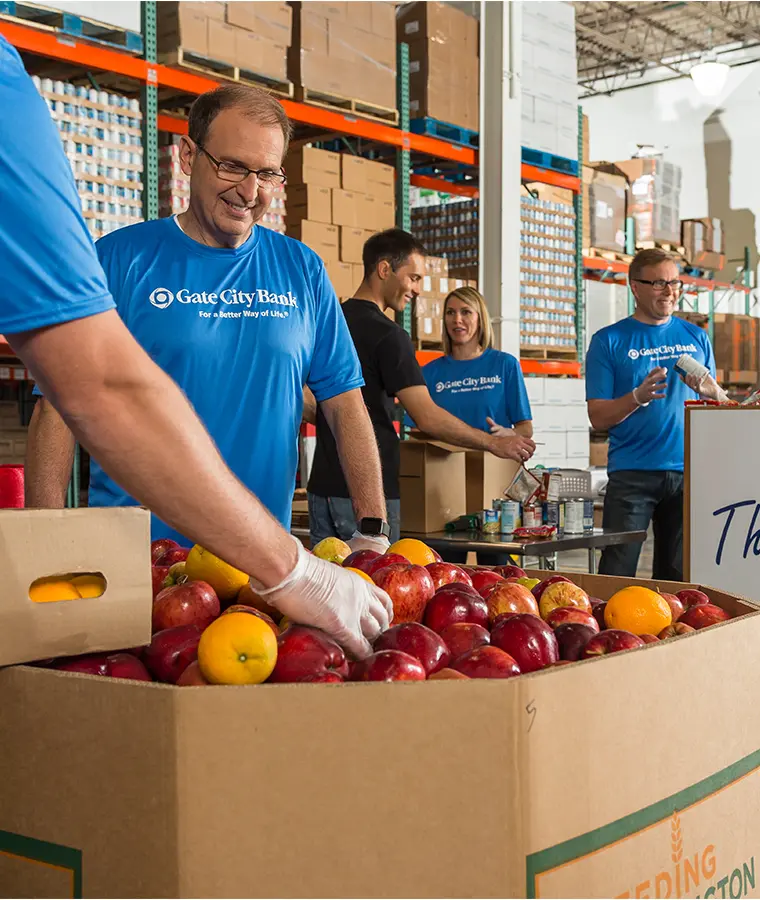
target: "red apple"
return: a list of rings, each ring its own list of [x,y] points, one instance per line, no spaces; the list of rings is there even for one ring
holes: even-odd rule
[[[418,659],[406,653],[392,649],[387,649],[375,653],[359,663],[354,672],[355,679],[359,681],[419,681],[426,680],[425,669]]]
[[[153,565],[151,569],[152,581],[152,593],[154,601],[157,596],[165,587],[164,582],[168,575],[170,566],[157,566]]]
[[[435,588],[431,577],[425,567],[407,563],[396,563],[381,569],[372,576],[376,585],[387,592],[393,603],[393,624],[401,624],[407,622],[421,622],[426,605],[435,595]]]
[[[72,672],[76,672],[93,675],[104,676],[108,676],[108,663],[106,654],[90,654],[77,657],[63,659],[55,663],[53,667],[58,670]]]
[[[510,678],[521,674],[520,669],[516,662],[509,654],[498,648],[488,645],[484,645],[469,651],[460,657],[451,664],[451,668],[471,678]]]
[[[593,636],[588,642],[582,652],[581,658],[585,659],[644,646],[645,642],[639,637],[627,631],[616,629],[609,629]]]
[[[197,648],[201,633],[195,625],[183,625],[156,632],[144,655],[145,665],[154,677],[159,681],[175,684],[188,666],[197,659]]]
[[[488,627],[488,608],[486,602],[469,587],[462,585],[460,590],[457,585],[447,585],[440,589],[427,604],[424,613],[424,624],[439,634],[450,625],[467,622]]]
[[[156,564],[159,559],[168,551],[171,549],[177,549],[180,545],[174,540],[166,538],[163,538],[152,541],[151,546],[151,558],[152,564]]]
[[[376,551],[369,549],[353,551],[342,563],[343,567],[350,567],[365,571],[365,567],[371,562],[379,558],[382,554]]]
[[[681,601],[678,596],[670,593],[662,593],[661,595],[668,603],[671,609],[672,617],[672,621],[676,622],[684,612],[685,608],[684,604]]]
[[[696,633],[696,628],[679,621],[673,623],[662,630],[658,635],[659,640],[663,640],[685,634]]]
[[[540,616],[545,620],[553,609],[564,606],[573,606],[590,613],[592,609],[588,596],[583,589],[572,583],[556,582],[547,587],[542,594],[539,603]]]
[[[559,652],[557,640],[551,627],[534,614],[522,613],[501,621],[491,632],[491,645],[497,647],[507,653],[514,659],[522,673],[537,671],[559,660]]]
[[[593,614],[579,608],[566,606],[567,607],[558,607],[552,610],[547,617],[546,621],[548,625],[555,629],[560,625],[572,622],[575,622],[587,625],[597,632],[601,629]]]
[[[348,666],[344,652],[341,647],[326,634],[318,629],[309,626],[291,625],[278,638],[278,653],[275,667],[269,678],[269,682],[289,683],[301,681],[305,677],[333,672],[343,677],[348,676]]]
[[[709,603],[690,606],[682,615],[679,622],[692,627],[697,630],[714,625],[732,618],[730,614],[716,605]]]
[[[484,598],[494,585],[504,580],[501,575],[490,569],[472,569],[470,574],[472,585],[479,594]]]
[[[452,582],[454,583],[444,584],[436,590],[436,594],[440,594],[451,593],[460,594],[463,592],[476,599],[483,599],[479,593],[469,584],[465,582]]]
[[[218,598],[211,585],[201,581],[188,582],[168,587],[159,593],[153,604],[152,624],[154,633],[176,626],[194,624],[201,632],[220,615],[220,606]]]
[[[110,677],[142,681],[152,681],[153,679],[143,663],[133,655],[128,653],[115,653],[107,656],[106,661],[108,670],[107,673]]]
[[[362,570],[372,578],[377,571],[390,565],[397,563],[401,563],[408,565],[409,561],[404,557],[396,553],[386,553],[366,562]]]
[[[554,634],[557,641],[561,660],[570,661],[575,661],[581,658],[582,652],[586,645],[593,636],[599,632],[598,627],[594,628],[589,625],[578,622],[569,622],[556,627]]]
[[[702,591],[694,589],[686,589],[677,593],[677,597],[686,609],[696,606],[706,605],[711,603],[710,598]]]
[[[326,672],[324,673],[306,676],[300,680],[300,683],[344,683],[344,678],[340,676],[337,672]]]
[[[592,605],[592,614],[596,620],[601,630],[606,629],[605,614],[607,603],[607,601],[602,601]]]
[[[527,574],[525,570],[518,566],[514,565],[507,565],[495,567],[493,571],[505,578],[515,578],[526,577]]]
[[[422,665],[428,676],[442,668],[446,667],[451,660],[451,651],[439,635],[431,629],[417,622],[407,622],[392,627],[378,637],[374,644],[374,651],[389,650],[398,650],[416,658]]]
[[[434,562],[427,564],[426,568],[430,574],[436,590],[446,584],[453,583],[462,583],[471,585],[472,583],[470,576],[465,570],[455,564],[444,562]]]
[[[652,634],[645,633],[640,635],[639,636],[643,642],[647,644],[651,643],[655,643],[659,642],[659,638]]]
[[[176,547],[168,550],[156,561],[155,565],[160,566],[169,566],[169,567],[178,562],[186,561],[190,551],[188,548]]]
[[[531,592],[521,584],[504,581],[493,586],[485,598],[488,608],[489,620],[493,623],[497,616],[506,612],[527,613],[538,616],[538,606]]]
[[[440,635],[451,653],[452,658],[455,659],[472,649],[490,643],[490,636],[488,630],[482,626],[468,622],[460,622],[447,626]]]
[[[432,548],[429,547],[430,552],[432,553],[434,557],[434,561],[438,562],[442,562],[443,560],[441,556],[437,551]]]
[[[537,585],[533,587],[532,592],[536,600],[539,601],[545,589],[552,584],[562,582],[571,583],[569,579],[561,575],[554,575],[542,581]]]
[[[428,680],[469,680],[469,677],[451,668],[444,668],[430,676]]]
[[[175,684],[179,686],[195,686],[208,685],[209,683],[205,678],[201,672],[198,662],[196,661],[189,664]]]

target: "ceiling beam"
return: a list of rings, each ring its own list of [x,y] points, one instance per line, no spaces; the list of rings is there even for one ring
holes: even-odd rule
[[[610,49],[614,50],[634,62],[639,60],[648,62],[658,67],[664,67],[680,75],[684,74],[679,69],[672,65],[663,62],[662,59],[647,52],[640,52],[636,48],[630,47],[603,32],[590,27],[580,22],[576,21],[576,29],[590,36],[599,43],[606,44]]]
[[[720,9],[721,3],[699,2],[695,2],[691,4],[697,12],[698,11],[704,19],[720,24],[725,29],[730,29],[741,37],[751,37],[760,41],[760,31],[749,24],[742,24],[716,11],[716,8]],[[720,42],[712,42],[715,44]]]

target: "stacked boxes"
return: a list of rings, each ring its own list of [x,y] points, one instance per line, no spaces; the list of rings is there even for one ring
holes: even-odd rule
[[[293,43],[288,58],[289,78],[303,90],[306,100],[310,93],[332,96],[337,100],[351,99],[386,110],[396,110],[395,2],[334,2],[293,2]]]
[[[576,276],[575,217],[571,192],[542,184],[533,184],[528,187],[535,196],[527,195],[521,198],[521,284],[520,315],[521,347],[529,349],[574,349],[576,345],[575,317],[576,313]]]
[[[635,219],[636,244],[658,242],[678,244],[680,240],[680,225],[679,206],[682,173],[680,167],[666,161],[661,156],[620,161],[614,163],[627,177],[631,185],[630,193],[629,214]]]
[[[565,379],[542,377],[527,377],[525,383],[531,407],[534,434],[540,442],[531,461],[534,465],[560,468],[585,469],[590,465],[590,430],[585,397],[585,380],[572,378]]]
[[[119,95],[56,80],[34,77],[34,83],[50,109],[52,117],[60,133],[66,155],[72,167],[81,201],[83,215],[94,239],[125,226],[142,220],[142,182],[143,162],[141,132],[141,114],[138,101]]]
[[[395,171],[392,166],[348,154],[341,154],[305,146],[293,152],[288,159],[287,233],[305,243],[322,257],[338,297],[343,300],[351,296],[363,278],[362,255],[364,243],[373,233],[395,226]]]
[[[734,384],[739,383],[750,383],[754,385],[757,381],[759,368],[758,335],[760,320],[755,316],[724,314],[717,314],[713,316],[714,334],[713,339],[716,367],[722,376],[719,380]]]
[[[601,162],[591,165],[584,165],[582,173],[583,191],[583,230],[582,245],[584,249],[592,248],[621,253],[626,251],[626,226],[628,183],[626,175],[612,163]]]
[[[438,345],[442,342],[444,309],[446,297],[453,291],[465,286],[477,287],[477,282],[451,276],[447,258],[427,257],[425,261],[426,274],[423,278],[420,294],[415,301],[413,324],[413,338],[420,342],[429,342]]]
[[[406,6],[401,12],[397,25],[398,42],[408,42],[410,65],[410,113],[413,118],[428,117],[474,131],[478,131],[479,91],[478,25],[476,20],[448,3],[430,2],[416,2]]]
[[[423,243],[431,254],[447,259],[449,271],[459,273],[463,269],[477,266],[479,254],[479,200],[464,200],[458,197],[453,197],[448,201],[444,202],[439,195],[428,195],[425,206],[418,206],[412,209],[412,231]],[[427,200],[438,201],[427,205]]]
[[[693,266],[701,269],[712,270],[721,270],[725,264],[724,249],[724,234],[721,220],[716,218],[704,218],[681,220],[681,243],[685,250],[686,260]]]
[[[158,49],[164,62],[178,62],[188,54],[199,56],[213,62],[218,62],[280,82],[287,81],[287,54],[292,32],[292,11],[288,3],[260,2],[163,2],[158,5]]]
[[[522,137],[523,146],[572,159],[578,159],[578,101],[575,16],[573,4],[548,0],[547,2],[523,4],[523,21],[521,97]]]

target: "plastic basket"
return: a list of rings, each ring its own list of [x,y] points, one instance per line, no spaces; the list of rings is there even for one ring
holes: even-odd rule
[[[589,499],[593,498],[591,472],[584,470],[562,469],[555,473],[560,475],[559,494],[559,500],[574,499]]]

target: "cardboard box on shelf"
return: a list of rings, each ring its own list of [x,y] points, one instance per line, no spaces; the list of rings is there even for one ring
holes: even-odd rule
[[[756,607],[724,592],[704,587],[711,600],[738,618],[724,624],[635,650],[509,679],[321,688],[304,684],[195,688],[128,682],[22,666],[1,670],[0,771],[8,773],[0,806],[0,884],[8,897],[115,896],[323,896],[340,869],[342,896],[470,896],[611,897],[649,893],[697,896],[734,885],[734,896],[756,894],[756,835],[760,829],[760,720],[755,683],[760,622]],[[630,583],[675,592],[686,585],[568,573],[588,594],[605,600]],[[256,762],[255,777],[241,777],[240,765],[208,765],[228,754],[232,739]],[[272,840],[303,848],[285,867],[266,865]],[[555,762],[560,745],[594,764],[577,767],[572,776]],[[483,859],[483,846],[499,846],[499,858],[476,866],[462,866],[462,859]],[[451,810],[468,808],[468,826],[452,835]],[[305,760],[301,737],[309,726],[321,733]],[[253,807],[269,811],[241,830]],[[428,809],[426,829],[408,810]],[[731,740],[705,740],[706,722],[712,734],[731,735]],[[489,747],[474,770],[473,748]],[[378,777],[392,750],[393,773]],[[266,777],[287,770],[289,778]]]
[[[331,192],[332,196],[332,221],[334,225],[353,227],[366,227],[368,223],[364,216],[364,206],[365,196],[340,188],[333,188]]]
[[[625,225],[627,212],[628,182],[626,174],[614,164],[605,162],[596,162],[588,166],[584,166],[582,175],[584,196],[583,213],[584,250],[590,247],[624,253],[626,248]],[[587,236],[589,243],[584,243]]]
[[[240,69],[266,76],[281,81],[287,81],[287,47],[276,43],[253,32],[240,29],[236,29],[235,40],[235,62]]]
[[[357,288],[362,284],[364,277],[364,268],[362,263],[356,263],[352,263],[353,280],[355,288]]]
[[[313,250],[326,262],[331,260],[337,261],[339,257],[338,227],[334,225],[304,220],[293,226],[288,225],[288,234],[301,241]]]
[[[261,37],[271,41],[276,44],[287,47],[291,45],[292,29],[292,9],[287,3],[267,2],[231,2],[226,4],[226,22],[231,25],[254,32]]]
[[[435,440],[413,440],[400,442],[400,467],[401,531],[430,532],[442,530],[447,522],[454,520],[466,511],[466,464],[464,450]]]
[[[341,261],[357,264],[362,262],[362,254],[364,245],[373,232],[359,227],[352,227],[340,226],[340,257]]]
[[[286,163],[286,169],[288,176],[288,191],[292,184],[307,184],[330,188],[340,188],[340,176],[341,154],[312,147],[304,146],[289,154]]]
[[[509,487],[520,468],[520,464],[512,460],[501,459],[487,452],[467,450],[466,455],[466,513],[476,513],[492,506],[494,498],[501,498],[505,489]]]
[[[91,652],[115,650],[144,645],[150,642],[152,597],[150,570],[150,514],[138,508],[114,509],[0,510],[0,535],[7,564],[3,566],[3,593],[0,605],[0,666],[60,656],[72,656]],[[29,589],[36,580],[51,576],[72,576],[78,574],[99,574],[105,579],[106,589],[102,597],[62,602],[36,603],[30,600]]]
[[[350,263],[345,263],[335,260],[329,260],[325,263],[328,276],[338,298],[343,301],[349,298],[353,295],[354,290],[358,285],[354,285],[353,272],[353,267]]]
[[[237,65],[238,43],[237,39],[240,32],[237,28],[222,21],[210,19],[208,23],[208,47],[207,54],[210,59],[227,63],[231,65]]]
[[[758,335],[760,319],[753,316],[718,313],[713,316],[713,325],[714,335],[713,339],[716,367],[724,370],[728,379],[735,382],[748,381],[754,384],[760,367],[760,360]],[[754,373],[754,376],[747,377],[747,373]]]
[[[313,184],[294,184],[288,183],[287,190],[286,213],[288,225],[295,224],[305,219],[315,222],[332,223],[332,189]]]
[[[637,247],[641,242],[659,241],[678,244],[680,240],[680,217],[679,213],[681,178],[681,168],[659,156],[618,161],[614,164],[625,173],[630,182],[629,215],[635,219]]]
[[[451,41],[470,47],[477,53],[478,39],[478,24],[475,18],[447,3],[435,2],[414,2],[403,7],[397,16],[396,24],[398,40],[410,43],[421,40],[430,40],[441,44]]]
[[[681,243],[685,249],[687,261],[692,265],[699,268],[711,270],[721,270],[725,264],[724,249],[724,234],[721,220],[716,218],[704,218],[681,220]]]
[[[157,5],[157,34],[158,52],[163,54],[175,52],[179,48],[205,56],[208,55],[208,13],[202,8],[208,4],[198,3],[164,2]]]

